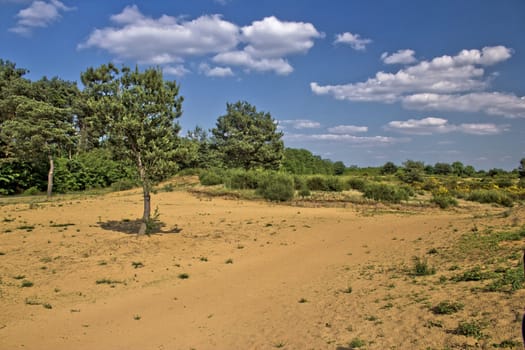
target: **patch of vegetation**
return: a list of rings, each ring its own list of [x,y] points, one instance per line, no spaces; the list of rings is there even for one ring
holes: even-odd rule
[[[182,273],[178,275],[178,278],[181,279],[188,279],[190,277],[189,274],[185,273]]]
[[[298,302],[301,303],[307,303],[308,301],[308,300],[304,298],[300,298]]]
[[[383,183],[369,183],[364,187],[363,197],[379,201],[394,203],[399,203],[403,200],[409,200],[409,194],[406,189],[401,187],[389,184]]]
[[[19,226],[15,229],[22,230],[26,230],[28,232],[32,232],[30,231],[34,230],[35,226],[33,225],[22,225],[20,226]]]
[[[506,192],[499,190],[485,190],[482,189],[478,190],[474,190],[468,195],[466,199],[470,201],[473,201],[481,203],[493,203],[508,207],[513,206],[513,200]]]
[[[62,224],[54,223],[49,225],[51,226],[49,227],[64,227],[73,226],[76,224],[72,223],[66,223]]]
[[[141,319],[141,316],[137,314],[133,316],[133,319],[137,321]]]
[[[226,264],[233,264],[233,259],[230,258],[226,260],[225,263]]]
[[[436,273],[436,271],[435,267],[430,266],[427,261],[426,259],[422,259],[418,257],[414,257],[414,265],[412,271],[412,275],[415,276],[425,276],[432,275]]]
[[[481,281],[495,277],[494,273],[486,271],[482,271],[481,267],[480,266],[476,266],[464,272],[462,273],[464,274],[457,275],[453,277],[452,276],[452,280],[456,282],[465,281]]]
[[[34,283],[28,280],[24,280],[24,282],[23,280],[20,287],[22,288],[26,288],[31,287],[35,284]]]
[[[494,348],[508,348],[512,349],[520,347],[522,343],[520,342],[522,341],[516,341],[511,339],[508,339],[504,340],[499,343],[493,343],[492,346]]]
[[[292,200],[295,192],[293,177],[289,175],[281,173],[268,173],[261,181],[257,189],[257,193],[267,200],[280,202]]]
[[[362,348],[362,347],[366,346],[366,342],[365,341],[361,339],[356,337],[351,340],[349,344],[350,349]]]
[[[461,321],[458,326],[454,331],[455,334],[462,335],[468,337],[472,337],[478,339],[480,339],[484,337],[483,330],[483,325],[478,321],[475,320],[471,321]]]
[[[143,268],[145,265],[141,262],[140,261],[136,262],[135,261],[130,264],[136,269],[139,268]]]
[[[348,287],[343,290],[343,293],[351,294],[353,290],[351,286]]]
[[[434,314],[443,315],[447,315],[455,313],[460,311],[464,308],[464,304],[456,302],[444,301],[442,301],[431,309]]]
[[[121,284],[124,282],[117,280],[113,280],[105,278],[104,278],[96,281],[96,284],[106,284],[110,285]]]
[[[523,268],[521,263],[517,267],[506,269],[488,285],[483,289],[486,291],[495,292],[508,291],[512,292],[523,288],[525,282],[525,278]]]

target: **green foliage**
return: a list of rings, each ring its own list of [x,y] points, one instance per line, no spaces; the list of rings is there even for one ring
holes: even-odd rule
[[[346,168],[343,162],[341,161],[337,161],[333,163],[333,174],[336,175],[340,175],[344,174]]]
[[[442,188],[439,189],[434,191],[433,190],[432,195],[431,202],[437,204],[441,209],[445,209],[452,206],[457,206],[458,202],[457,201],[446,189]]]
[[[307,178],[306,182],[307,186],[308,189],[312,191],[327,191],[328,189],[325,179],[325,177],[318,175]]]
[[[365,179],[357,177],[352,177],[347,180],[347,185],[348,183],[349,188],[362,192],[364,192],[367,182]]]
[[[426,259],[422,259],[418,257],[414,257],[414,265],[412,273],[415,276],[423,276],[432,275],[436,273],[436,269],[435,268],[430,266],[427,261]]]
[[[273,201],[287,201],[292,199],[295,191],[293,177],[284,173],[270,172],[260,182],[258,187],[256,191],[266,199]]]
[[[424,173],[425,167],[423,162],[417,161],[408,160],[403,164],[404,166],[403,171],[397,174],[403,182],[411,184],[415,182],[422,182]]]
[[[485,287],[485,291],[495,292],[498,291],[508,291],[512,292],[517,290],[522,289],[525,282],[525,279],[522,262],[514,268],[504,269],[504,272],[494,279],[490,284]]]
[[[434,307],[432,308],[432,312],[435,314],[443,315],[447,315],[455,313],[462,310],[464,308],[464,304],[456,302],[444,301],[442,301]]]
[[[380,172],[383,175],[387,175],[394,174],[397,172],[398,168],[393,162],[387,162],[381,167]]]
[[[513,206],[513,201],[511,197],[506,193],[502,191],[498,190],[475,190],[468,195],[466,199],[470,201],[473,201],[481,203],[493,203],[509,207]]]
[[[382,183],[369,183],[365,186],[363,194],[365,198],[373,199],[377,201],[381,201],[394,203],[398,203],[404,200],[409,200],[409,193],[403,188],[398,187],[393,185]]]
[[[484,336],[483,331],[482,333],[483,328],[482,324],[478,321],[474,321],[467,322],[469,321],[461,321],[458,326],[455,330],[455,334],[471,337],[478,339],[480,339]]]
[[[111,184],[111,189],[114,191],[123,191],[132,189],[138,186],[138,185],[137,181],[132,180],[128,179],[122,179],[116,181]]]
[[[322,159],[321,157],[314,155],[309,151],[304,149],[300,149],[286,148],[284,151],[284,156],[282,164],[282,168],[287,172],[298,175],[308,175],[319,174],[330,175],[334,174],[334,164],[330,160]]]
[[[226,187],[232,189],[256,189],[260,180],[265,174],[258,172],[254,170],[232,169],[227,172]]]
[[[40,190],[35,186],[34,186],[27,189],[23,192],[23,195],[29,196],[36,195],[40,194]]]
[[[238,102],[234,104],[227,103],[227,113],[217,119],[216,127],[212,131],[214,138],[214,146],[222,158],[224,164],[231,168],[238,168],[251,169],[255,168],[274,169],[279,169],[282,160],[284,145],[281,139],[283,135],[281,131],[277,131],[277,125],[275,121],[269,113],[262,112],[258,112],[255,107],[246,102]]]
[[[199,176],[200,183],[205,186],[211,186],[216,185],[223,184],[225,180],[225,171],[221,169],[215,168],[211,169],[210,169],[202,171]]]
[[[462,281],[480,281],[492,278],[495,275],[492,273],[487,271],[483,271],[480,266],[476,266],[466,271],[462,273],[464,274],[458,275],[453,277],[452,280],[457,282]]]

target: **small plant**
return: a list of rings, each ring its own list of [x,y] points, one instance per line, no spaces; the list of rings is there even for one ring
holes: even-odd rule
[[[343,293],[351,294],[353,290],[351,286],[348,287],[343,290]]]
[[[31,287],[35,284],[34,283],[28,280],[23,280],[21,284],[21,288],[26,288]]]
[[[139,268],[143,268],[145,265],[141,262],[132,262],[131,264],[135,269]]]
[[[141,316],[137,314],[133,316],[133,319],[137,321],[141,319]]]
[[[455,313],[463,309],[464,305],[462,303],[446,301],[442,301],[434,307],[432,308],[432,312],[435,314],[443,315],[447,315]]]
[[[41,305],[43,306],[43,307],[47,309],[52,309],[52,305],[48,303],[45,303]]]
[[[428,250],[427,253],[428,254],[432,255],[437,254],[438,254],[438,250],[436,248],[432,248]]]
[[[233,259],[230,258],[226,260],[225,263],[226,264],[233,264]]]
[[[0,251],[0,256],[6,255],[5,254],[5,252]]]
[[[276,348],[283,348],[285,345],[285,343],[281,342],[277,342],[279,343],[275,343],[273,346]]]
[[[356,337],[351,340],[349,344],[350,349],[354,349],[359,348],[366,346],[366,342],[365,341],[361,339]]]
[[[427,261],[426,259],[422,259],[418,257],[415,257],[414,260],[413,276],[423,276],[432,275],[436,273],[436,269],[435,268],[430,266]]]
[[[481,339],[484,335],[482,331],[482,326],[480,322],[474,320],[474,321],[467,322],[469,321],[464,321],[460,322],[458,326],[455,330],[454,333],[460,335],[471,337],[478,339]]]
[[[498,344],[496,343],[492,344],[492,347],[497,348],[508,348],[512,349],[517,348],[521,346],[521,342],[510,339],[507,339],[502,341]]]
[[[178,278],[181,279],[187,279],[189,278],[189,274],[185,273],[182,273],[178,275]]]
[[[100,279],[96,281],[96,284],[106,284],[111,285],[123,283],[122,281],[108,279],[104,278],[105,279]]]
[[[476,266],[476,267],[466,271],[461,275],[459,275],[455,276],[451,279],[456,282],[465,281],[480,281],[488,279],[492,277],[494,275],[490,273],[482,271],[480,266]]]
[[[304,298],[300,298],[298,302],[301,303],[307,303],[308,301],[308,300]]]
[[[203,262],[208,262],[208,258],[203,256],[204,257],[200,257],[199,260]]]
[[[17,280],[21,280],[25,278],[27,276],[23,275],[17,275],[12,277]]]

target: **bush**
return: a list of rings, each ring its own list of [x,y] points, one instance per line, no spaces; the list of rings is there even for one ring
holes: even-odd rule
[[[265,176],[262,173],[250,170],[248,171],[240,169],[237,169],[229,171],[228,178],[226,181],[226,186],[231,189],[256,189],[258,186],[258,182],[261,176]]]
[[[436,273],[436,269],[435,268],[430,266],[427,261],[426,259],[422,259],[418,257],[415,257],[414,260],[413,275],[416,276],[423,276],[432,275]]]
[[[431,202],[437,204],[441,209],[445,209],[451,206],[457,206],[457,200],[453,197],[450,194],[447,189],[443,187],[440,187],[432,193],[432,197]]]
[[[33,195],[37,195],[41,192],[40,191],[36,186],[34,186],[27,189],[23,192],[23,195],[31,196]]]
[[[344,187],[343,182],[338,178],[334,176],[329,176],[325,178],[325,182],[327,190],[328,191],[336,192],[340,192],[343,191]]]
[[[365,198],[369,198],[378,201],[383,201],[387,202],[398,203],[402,200],[408,200],[409,195],[404,188],[400,188],[392,185],[381,183],[370,183],[365,186],[363,194]]]
[[[434,307],[432,308],[432,312],[435,314],[443,315],[447,315],[455,313],[462,310],[464,308],[464,304],[456,302],[444,301],[442,301]]]
[[[358,191],[363,192],[367,183],[367,181],[361,178],[358,178],[354,177],[347,180],[347,184],[349,187],[350,188]]]
[[[513,201],[511,197],[506,193],[501,191],[495,190],[476,190],[467,195],[467,200],[482,203],[493,203],[502,205],[507,207],[511,207],[513,205]]]
[[[114,191],[122,191],[131,189],[138,186],[137,182],[129,179],[121,179],[111,184],[111,189]]]
[[[273,201],[287,201],[292,199],[295,191],[293,177],[285,174],[279,173],[268,173],[261,181],[257,189],[257,193],[261,195],[266,199]]]
[[[307,179],[306,183],[309,190],[314,191],[327,191],[327,186],[325,180],[325,178],[321,176],[312,176]]]
[[[224,183],[225,174],[223,170],[219,169],[209,169],[211,170],[206,170],[201,172],[199,175],[199,180],[202,185],[206,186],[210,186],[222,184]]]

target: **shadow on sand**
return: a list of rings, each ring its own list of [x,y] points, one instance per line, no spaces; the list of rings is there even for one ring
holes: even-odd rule
[[[102,229],[119,232],[127,234],[138,234],[142,221],[140,218],[135,220],[123,220],[119,221],[113,220],[98,223]],[[154,226],[150,230],[147,234],[167,234],[179,233],[183,230],[176,226],[169,230],[163,229],[167,226],[161,222],[156,222]]]

